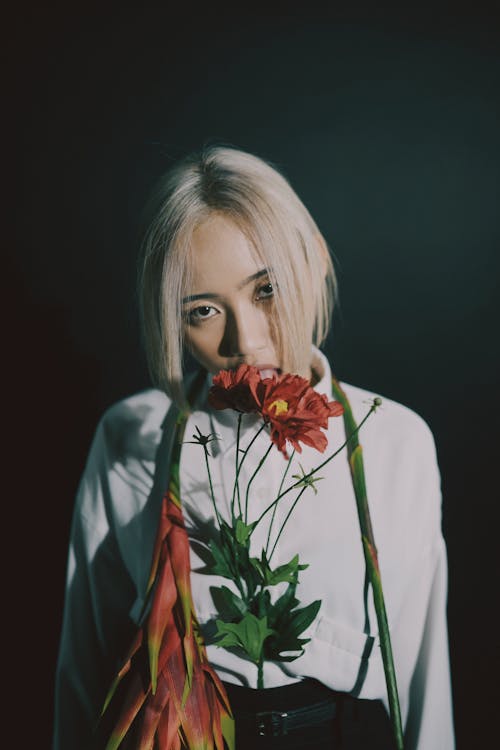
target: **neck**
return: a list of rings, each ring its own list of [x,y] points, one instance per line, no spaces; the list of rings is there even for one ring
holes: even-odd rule
[[[324,375],[324,369],[321,362],[320,358],[313,354],[313,358],[311,362],[310,372],[311,374],[310,378],[310,382],[313,387],[320,382]]]

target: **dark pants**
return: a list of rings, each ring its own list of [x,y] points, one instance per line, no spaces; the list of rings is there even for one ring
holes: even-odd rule
[[[236,750],[352,750],[392,750],[396,747],[389,718],[382,702],[353,698],[347,694],[333,691],[316,681],[307,679],[284,687],[259,690],[241,687],[225,683],[226,688],[236,721]],[[259,714],[268,712],[287,713],[304,706],[320,704],[326,701],[335,702],[334,716],[319,724],[291,730],[285,734],[280,734],[280,726],[276,729],[278,736],[271,736],[269,728],[264,729],[268,735],[259,735]]]

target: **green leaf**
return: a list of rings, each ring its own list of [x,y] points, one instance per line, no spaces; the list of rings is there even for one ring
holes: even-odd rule
[[[250,536],[252,531],[256,524],[256,522],[249,524],[245,524],[240,516],[236,519],[235,534],[236,539],[239,544],[247,546],[248,542]]]
[[[217,634],[221,638],[216,643],[217,646],[226,648],[239,647],[246,653],[251,661],[258,665],[261,656],[264,642],[269,636],[274,634],[274,631],[267,626],[267,615],[259,619],[248,611],[239,623],[226,623],[221,620],[216,620]]]
[[[283,582],[296,583],[298,579],[298,572],[308,567],[308,565],[299,565],[299,556],[295,555],[290,562],[279,566],[273,570],[271,569],[263,551],[261,563],[262,565],[262,571],[265,585],[276,585]]]
[[[307,638],[301,639],[287,639],[286,643],[281,642],[279,643],[271,638],[265,643],[265,658],[269,660],[287,662],[291,662],[303,655],[305,651],[304,647],[311,639]]]
[[[298,609],[291,613],[285,628],[285,634],[288,635],[298,636],[313,622],[321,606],[321,600],[316,600],[305,607]]]
[[[233,580],[233,570],[226,551],[222,548],[220,548],[217,542],[213,539],[209,541],[209,547],[213,560],[212,564],[207,564],[207,571],[214,575],[218,575]]]
[[[266,642],[265,654],[267,659],[283,661],[292,661],[300,656],[304,651],[303,647],[310,639],[299,638],[300,634],[309,626],[316,616],[321,605],[321,601],[317,600],[300,609],[293,609],[298,602],[294,595],[296,586],[289,586],[286,592],[275,604],[270,614],[270,625],[275,631],[275,635]]]
[[[286,616],[299,604],[299,600],[295,599],[296,583],[290,583],[283,595],[277,599],[275,603],[268,608],[269,625],[274,629],[279,629],[284,618]]]
[[[268,585],[275,585],[282,582],[296,583],[298,576],[298,572],[307,568],[307,564],[301,565],[298,562],[298,555],[295,555],[293,559],[289,563],[279,566],[273,571],[270,574],[268,578]]]
[[[264,570],[262,563],[260,559],[255,557],[249,558],[249,563],[251,564],[257,575],[260,583],[264,583],[265,579],[265,575]]]
[[[225,586],[218,587],[212,586],[210,590],[217,612],[227,621],[240,619],[247,611],[247,605],[244,600]]]
[[[235,582],[240,590],[240,582],[244,582],[248,601],[253,596],[257,587],[263,583],[262,577],[254,567],[249,558],[249,533],[255,524],[245,525],[241,518],[236,520],[236,526],[234,530],[226,521],[221,521],[219,540],[210,540],[209,546],[213,559],[213,564],[208,563],[203,572],[220,575]]]
[[[236,558],[236,539],[233,528],[226,523],[222,519],[220,529],[220,546],[231,553]]]
[[[251,605],[251,609],[252,613],[258,617],[262,617],[268,615],[268,623],[269,627],[273,627],[272,626],[269,621],[269,616],[268,614],[271,608],[272,607],[271,602],[270,592],[266,589],[261,589],[254,598]]]

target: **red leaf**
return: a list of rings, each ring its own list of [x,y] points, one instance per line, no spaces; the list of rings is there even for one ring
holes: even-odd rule
[[[168,548],[165,540],[161,549],[159,567],[159,572],[148,622],[148,643],[152,690],[155,694],[156,687],[158,664],[158,655],[166,624],[169,620],[171,612],[177,598],[177,591]]]
[[[156,735],[158,743],[158,747],[162,750],[175,750],[180,749],[180,738],[178,734],[178,730],[180,723],[180,717],[170,699],[164,707],[159,720]]]
[[[219,677],[215,671],[208,662],[203,664],[202,663],[202,668],[205,673],[213,683],[216,690],[217,691],[218,701],[223,704],[228,714],[232,716],[232,712],[227,694],[222,682]]]
[[[213,742],[212,719],[209,704],[207,700],[207,687],[205,675],[198,659],[194,666],[194,671],[192,685],[182,713],[182,728],[188,742],[188,748],[195,750],[204,750],[213,747]],[[214,689],[210,683],[209,688]]]
[[[155,734],[162,714],[169,700],[169,693],[168,684],[161,673],[158,678],[157,690],[154,696],[151,696],[142,712],[142,719],[141,730],[138,739],[137,750],[152,750]],[[167,748],[168,744],[163,747]]]
[[[125,736],[142,706],[149,692],[149,688],[145,691],[142,681],[140,673],[136,672],[133,676],[124,702],[124,706],[120,714],[120,717],[111,734],[105,750],[116,750]]]
[[[105,712],[107,707],[112,699],[118,685],[129,671],[131,666],[132,658],[138,651],[142,644],[143,638],[143,632],[141,628],[137,633],[135,638],[125,658],[122,666],[116,676],[107,694],[101,713],[101,716]]]
[[[181,508],[170,502],[168,511],[171,524],[171,529],[168,538],[168,546],[173,574],[175,579],[178,594],[181,602],[184,620],[185,632],[189,634],[191,626],[191,620],[193,607],[192,603],[190,583],[190,553],[189,540],[185,527]]]
[[[162,504],[160,514],[160,518],[153,550],[151,570],[146,589],[146,597],[150,590],[156,577],[162,545],[170,530],[171,523],[168,517],[168,493],[166,493],[162,500]]]

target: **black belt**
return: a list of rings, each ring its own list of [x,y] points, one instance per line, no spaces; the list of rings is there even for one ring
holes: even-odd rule
[[[317,681],[308,678],[279,688],[252,689],[224,682],[236,723],[236,746],[239,750],[262,748],[324,748],[367,748],[391,750],[396,748],[389,716],[381,700],[359,699],[347,693],[331,690]]]
[[[237,720],[242,730],[254,733],[260,736],[275,737],[283,736],[299,729],[321,725],[333,720],[336,714],[336,702],[326,701],[300,708],[283,711],[272,710],[253,713],[237,712]]]
[[[329,724],[336,716],[338,699],[345,696],[328,689],[313,680],[306,680],[299,684],[296,683],[282,688],[273,688],[266,690],[255,690],[225,683],[229,699],[234,712],[238,732],[244,736],[280,737],[299,730]]]

